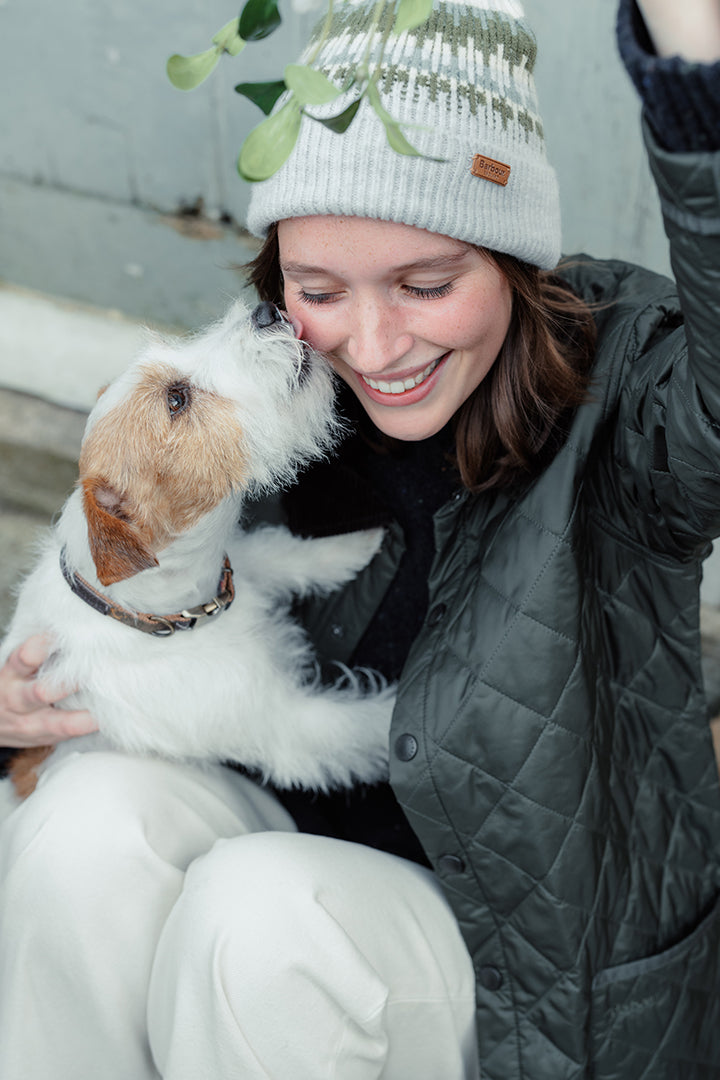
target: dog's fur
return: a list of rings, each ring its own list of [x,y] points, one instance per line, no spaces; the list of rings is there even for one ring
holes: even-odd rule
[[[259,327],[246,307],[237,302],[220,323],[189,339],[152,341],[129,369],[102,393],[90,415],[81,452],[79,482],[44,545],[37,566],[20,588],[16,611],[0,651],[0,663],[29,635],[44,632],[53,643],[53,653],[41,672],[42,681],[77,690],[63,704],[92,711],[102,734],[71,740],[72,749],[111,746],[183,760],[239,762],[276,785],[324,789],[379,779],[385,774],[393,691],[376,680],[364,689],[348,671],[335,686],[322,686],[314,676],[313,654],[302,630],[287,615],[291,597],[314,591],[330,591],[353,577],[373,557],[383,537],[380,530],[322,539],[299,539],[280,526],[245,532],[238,525],[245,497],[290,482],[302,464],[327,452],[335,437],[332,374],[325,360],[297,341],[287,321]],[[230,608],[194,628],[157,638],[103,616],[72,591],[60,571],[62,549],[69,569],[122,608],[163,615],[184,610],[214,598],[226,552],[234,569],[236,596]],[[23,752],[15,760],[16,787],[21,787],[22,759],[35,770],[40,754]]]

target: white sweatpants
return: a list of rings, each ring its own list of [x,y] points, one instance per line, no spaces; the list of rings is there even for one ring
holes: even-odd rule
[[[73,753],[50,765],[35,793],[11,815],[0,831],[0,1077],[4,1080],[261,1080],[473,1080],[476,1076],[473,967],[453,916],[432,874],[418,865],[359,845],[297,833],[292,821],[272,795],[231,770],[196,768],[108,753]]]

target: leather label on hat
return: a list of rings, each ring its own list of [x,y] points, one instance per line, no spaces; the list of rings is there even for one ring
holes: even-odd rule
[[[502,186],[506,186],[511,172],[511,166],[480,154],[474,154],[471,170],[472,175],[478,177],[489,180]]]

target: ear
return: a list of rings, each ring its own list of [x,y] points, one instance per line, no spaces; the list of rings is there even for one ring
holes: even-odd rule
[[[100,478],[90,477],[82,480],[84,513],[86,518],[90,548],[99,581],[105,586],[125,579],[145,569],[158,565],[156,557],[143,541],[140,530],[124,513],[123,498],[113,487]]]

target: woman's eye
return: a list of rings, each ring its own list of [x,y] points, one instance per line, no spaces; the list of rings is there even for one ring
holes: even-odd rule
[[[425,299],[436,299],[447,295],[452,290],[453,286],[452,281],[439,286],[430,287],[410,286],[408,285],[404,286],[405,291],[414,297]]]
[[[184,384],[176,385],[167,388],[166,395],[167,407],[172,417],[176,416],[184,411],[189,407],[191,398],[190,388]]]
[[[299,292],[299,298],[301,302],[311,305],[318,305],[326,303],[331,303],[336,298],[336,294],[330,293],[309,293],[302,289]]]

